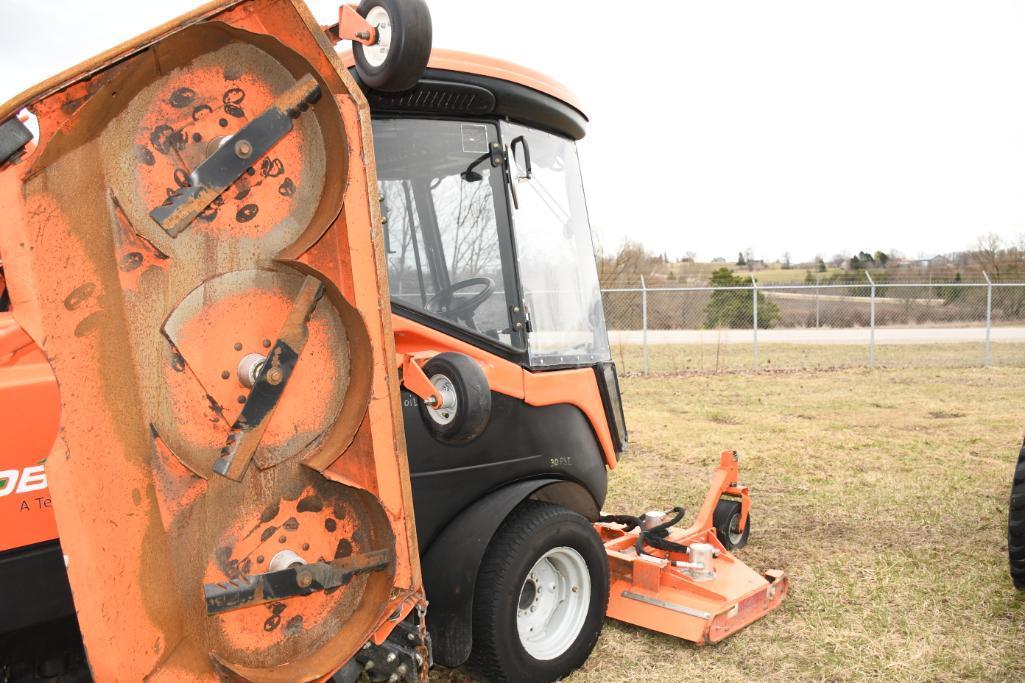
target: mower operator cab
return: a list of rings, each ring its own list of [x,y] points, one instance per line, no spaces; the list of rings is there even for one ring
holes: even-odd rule
[[[575,140],[583,136],[585,119],[577,109],[551,95],[511,81],[473,73],[495,63],[436,49],[425,75],[411,92],[390,95],[365,88],[371,107],[392,304],[397,313],[458,328],[458,332],[533,370],[572,366],[591,366],[611,361]]]
[[[610,355],[574,141],[541,130],[505,121],[380,118],[373,122],[385,227],[390,292],[394,305],[441,319],[505,347],[510,354],[527,353],[530,367],[587,365],[610,360]]]
[[[472,654],[478,670],[500,669],[511,680],[555,680],[580,666],[598,636],[608,598],[608,569],[601,541],[589,524],[598,518],[607,490],[608,468],[614,466],[627,438],[615,369],[612,363],[576,147],[587,121],[570,93],[546,77],[511,64],[436,49],[414,87],[387,93],[362,83],[358,69],[351,69],[370,105],[396,351],[401,357],[403,419],[434,658],[445,666],[461,666]],[[436,388],[442,402],[416,388],[410,379],[418,373]],[[584,598],[547,603],[560,587]],[[510,653],[492,644],[520,642]],[[479,576],[483,566],[497,568]]]

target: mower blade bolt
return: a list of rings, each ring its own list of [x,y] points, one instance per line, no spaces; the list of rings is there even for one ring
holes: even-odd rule
[[[241,159],[247,159],[253,154],[253,145],[248,141],[243,139],[236,142],[234,148],[235,154]]]

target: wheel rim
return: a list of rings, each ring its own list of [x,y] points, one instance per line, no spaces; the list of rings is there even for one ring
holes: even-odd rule
[[[729,539],[732,545],[736,546],[743,540],[743,533],[739,530],[741,514],[737,513],[731,517],[728,532]]]
[[[557,547],[546,552],[530,569],[521,588],[517,608],[517,628],[521,643],[528,654],[539,660],[550,660],[562,655],[576,640],[587,616],[591,594],[590,575],[586,562],[579,552],[569,547]]]
[[[374,67],[380,67],[385,61],[388,55],[391,43],[392,33],[392,25],[389,14],[383,7],[378,6],[371,9],[368,13],[366,19],[368,23],[376,28],[378,36],[377,41],[372,45],[363,47],[363,54],[368,64]]]
[[[434,374],[430,379],[432,383],[441,395],[442,399],[442,404],[440,408],[435,408],[427,405],[428,413],[435,422],[440,425],[447,425],[452,422],[455,418],[458,407],[458,398],[454,384],[447,376],[440,374]]]

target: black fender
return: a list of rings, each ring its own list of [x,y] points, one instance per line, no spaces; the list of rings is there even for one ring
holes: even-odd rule
[[[544,478],[522,481],[503,487],[474,502],[445,527],[421,558],[422,573],[428,604],[426,622],[431,636],[434,661],[444,666],[455,667],[467,662],[472,648],[472,620],[474,593],[478,571],[490,541],[498,528],[512,510],[524,500],[532,497],[562,504],[592,519],[597,513],[597,504],[584,487],[576,483],[561,479]]]

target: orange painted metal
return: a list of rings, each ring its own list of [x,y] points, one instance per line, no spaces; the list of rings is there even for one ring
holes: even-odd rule
[[[780,605],[788,590],[787,578],[782,572],[773,570],[760,575],[726,550],[718,540],[712,522],[715,506],[723,496],[741,497],[745,525],[749,500],[748,488],[738,485],[739,470],[737,456],[734,451],[724,451],[701,507],[689,529],[671,529],[666,540],[684,545],[704,543],[715,548],[716,556],[712,563],[715,576],[708,580],[699,580],[672,563],[690,561],[690,554],[647,549],[643,557],[636,552],[638,530],[626,531],[622,525],[598,522],[595,526],[604,543],[610,567],[610,596],[607,615],[618,620],[702,644],[718,642],[763,616]]]
[[[50,540],[58,536],[44,466],[57,431],[60,409],[57,387],[45,356],[9,313],[0,313],[0,431],[4,436],[3,460],[0,464],[0,551]]]
[[[433,354],[413,353],[407,353],[400,356],[399,364],[402,370],[402,384],[413,393],[432,407],[437,409],[444,406],[444,400],[442,395],[437,389],[424,372],[422,365],[433,356]]]
[[[381,639],[411,610],[424,607],[387,294],[383,245],[367,103],[303,3],[296,0],[215,2],[35,87],[0,108],[0,119],[27,107],[40,123],[38,144],[16,163],[0,170],[0,248],[15,321],[0,322],[0,403],[44,406],[31,430],[9,430],[27,437],[16,488],[0,505],[48,482],[91,670],[97,680],[315,680],[331,674],[369,638]],[[249,125],[306,76],[315,79],[320,97],[310,108],[297,108],[291,125],[195,218],[186,217],[169,233],[149,217],[230,136],[245,136]],[[340,587],[209,614],[203,597],[210,586],[243,586],[247,577],[273,570],[272,559],[286,549],[313,564],[383,552],[390,560],[384,569],[353,577]],[[220,452],[242,446],[251,464],[223,477],[212,468]],[[1,536],[15,546],[53,535],[52,526],[23,524],[17,534]],[[44,358],[60,387],[58,437],[41,469],[58,414]],[[254,382],[241,371],[247,356],[267,355]],[[16,513],[0,506],[4,527]]]
[[[399,316],[392,317],[397,353],[427,357],[446,351],[458,352],[472,358],[480,364],[492,390],[523,400],[529,405],[540,406],[567,404],[575,406],[584,413],[596,435],[608,467],[613,470],[618,462],[594,371],[590,368],[550,371],[534,373],[484,350],[449,336],[437,330]]]
[[[334,32],[340,40],[347,40],[365,45],[374,45],[377,40],[377,29],[366,21],[358,12],[355,5],[341,5],[339,9],[339,21]]]
[[[428,68],[480,75],[519,84],[551,96],[569,105],[586,117],[586,113],[578,97],[566,86],[543,73],[500,59],[454,50],[434,48],[428,62]],[[355,63],[351,49],[338,53],[346,68],[351,68]]]

